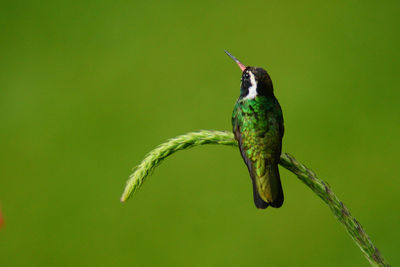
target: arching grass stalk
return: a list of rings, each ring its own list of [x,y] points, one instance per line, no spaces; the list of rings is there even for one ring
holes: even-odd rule
[[[328,205],[335,216],[345,227],[354,241],[359,247],[372,266],[389,266],[376,247],[371,241],[358,221],[352,216],[347,208],[332,191],[327,183],[318,178],[314,172],[299,162],[291,155],[286,153],[281,155],[280,165],[293,173],[304,183]],[[128,181],[120,201],[124,202],[142,185],[145,179],[163,159],[180,150],[207,144],[218,144],[232,146],[237,146],[237,142],[234,138],[232,133],[223,131],[213,131],[204,130],[197,132],[193,132],[173,138],[162,144],[148,154],[142,162],[135,168]]]

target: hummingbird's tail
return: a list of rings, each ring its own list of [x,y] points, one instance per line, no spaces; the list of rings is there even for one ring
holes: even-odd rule
[[[252,179],[253,189],[253,194],[255,206],[259,209],[265,209],[270,205],[262,199],[259,194],[257,189],[256,184],[254,181],[254,179]]]
[[[254,201],[257,208],[265,209],[269,204],[271,207],[278,208],[282,206],[284,199],[283,193],[278,166],[278,164],[266,164],[265,168],[265,172],[263,176],[259,176],[254,180],[253,178],[253,187]]]

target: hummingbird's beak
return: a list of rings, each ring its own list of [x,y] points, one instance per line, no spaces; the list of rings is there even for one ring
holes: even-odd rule
[[[226,54],[236,62],[242,71],[243,72],[246,68],[247,67],[243,64],[236,58],[232,55],[226,50],[224,50]]]

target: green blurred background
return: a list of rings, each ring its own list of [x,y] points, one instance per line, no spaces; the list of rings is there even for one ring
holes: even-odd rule
[[[130,171],[151,149],[168,138],[190,131],[202,129],[230,130],[231,111],[239,93],[240,70],[222,51],[226,48],[246,64],[266,67],[274,81],[275,91],[284,111],[286,130],[283,151],[290,152],[328,182],[365,229],[387,260],[394,266],[400,264],[399,200],[400,70],[400,5],[398,1],[210,1],[191,3],[187,1],[116,1],[2,1],[0,13],[0,203],[6,223],[0,231],[0,266],[368,266],[368,262],[324,203],[288,171],[281,169],[285,198],[284,207],[277,209],[257,210],[253,204],[250,179],[237,149],[220,146],[206,146],[178,153],[165,161],[137,194],[123,205],[118,201]]]

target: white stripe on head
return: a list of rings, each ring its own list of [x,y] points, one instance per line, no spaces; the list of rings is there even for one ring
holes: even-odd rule
[[[257,95],[257,82],[256,82],[254,74],[250,71],[248,71],[249,75],[250,75],[250,79],[251,85],[248,89],[248,93],[244,99],[254,99]]]

